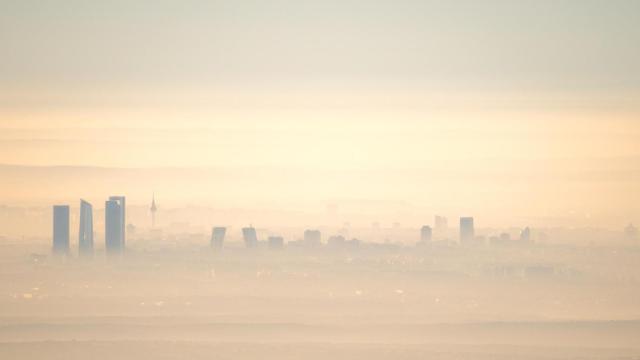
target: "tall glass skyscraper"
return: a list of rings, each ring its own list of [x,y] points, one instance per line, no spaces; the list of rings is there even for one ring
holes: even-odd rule
[[[123,209],[119,201],[115,200],[109,200],[105,202],[105,246],[107,254],[114,255],[121,254],[123,250],[122,230],[124,226],[122,213]]]
[[[460,217],[460,242],[463,244],[469,244],[473,243],[475,236],[474,221],[474,217]]]
[[[69,205],[53,205],[53,252],[57,254],[69,254]]]
[[[81,199],[80,202],[80,213],[79,236],[79,254],[82,256],[89,256],[93,255],[94,248],[93,237],[94,234],[93,229],[93,218],[92,205],[86,201]]]
[[[125,196],[110,196],[108,200],[116,201],[119,203],[121,210],[120,220],[121,224],[121,231],[120,240],[121,242],[120,247],[123,252],[126,247],[126,200]]]

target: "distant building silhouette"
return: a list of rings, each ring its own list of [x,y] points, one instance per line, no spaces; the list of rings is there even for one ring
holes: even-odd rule
[[[424,225],[426,226],[422,226],[420,233],[420,242],[424,244],[429,244],[432,240],[432,229],[430,226]]]
[[[258,244],[257,234],[255,228],[251,227],[242,228],[243,239],[245,244],[246,249],[247,248],[256,248]]]
[[[78,247],[79,245],[79,252],[80,256],[89,256],[93,255],[94,249],[94,242],[93,219],[93,212],[92,205],[86,201],[81,199],[80,202],[80,207],[79,240]]]
[[[435,223],[435,231],[439,234],[444,234],[447,232],[448,228],[448,219],[445,217],[436,215],[435,218],[434,225]]]
[[[113,255],[122,254],[124,242],[122,238],[124,225],[122,216],[123,208],[119,200],[109,200],[105,202],[105,247],[107,254]]]
[[[157,208],[155,200],[155,194],[153,194],[152,197],[152,202],[150,208],[152,224],[152,228],[155,228],[156,224],[156,216]]]
[[[625,229],[624,231],[625,235],[626,238],[630,240],[637,240],[638,238],[638,228],[636,228],[633,224],[629,224]]]
[[[321,232],[318,230],[305,230],[304,235],[304,244],[307,246],[312,246],[312,247],[321,245]]]
[[[226,227],[214,227],[212,230],[211,239],[210,243],[211,247],[218,250],[223,248],[226,231]]]
[[[65,255],[69,253],[69,238],[70,234],[69,227],[70,210],[68,205],[53,205],[53,252],[56,254],[63,254]]]
[[[460,242],[463,244],[472,244],[475,238],[474,219],[473,217],[460,217]]]
[[[110,196],[108,200],[113,200],[118,202],[120,206],[121,210],[121,232],[120,241],[121,241],[120,248],[123,252],[126,248],[126,200],[125,196]]]
[[[271,250],[279,250],[284,248],[284,240],[282,236],[272,236],[268,237],[268,248]]]
[[[327,242],[327,246],[331,248],[341,248],[345,246],[346,240],[344,236],[340,235],[334,235],[329,237]]]
[[[361,243],[361,241],[360,240],[356,238],[352,238],[352,239],[346,242],[346,246],[348,249],[355,250],[359,248]]]
[[[520,241],[523,242],[527,242],[527,243],[531,241],[531,231],[529,227],[525,227],[521,232],[520,235]]]

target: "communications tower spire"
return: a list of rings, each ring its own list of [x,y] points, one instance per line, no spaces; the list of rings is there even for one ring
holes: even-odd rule
[[[157,208],[155,200],[155,193],[153,193],[152,198],[152,203],[150,208],[152,219],[152,228],[155,228],[155,218],[157,210]]]

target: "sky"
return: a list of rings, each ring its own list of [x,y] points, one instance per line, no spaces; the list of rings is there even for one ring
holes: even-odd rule
[[[143,202],[153,189],[173,204],[198,202],[220,206],[250,206],[257,201],[272,207],[314,208],[355,199],[410,204],[420,213],[474,214],[500,225],[522,217],[579,217],[613,227],[639,218],[640,162],[640,3],[636,1],[342,1],[10,1],[0,1],[0,174],[5,174],[0,195],[9,203],[74,199],[91,190],[76,186],[77,179],[58,178],[62,184],[33,178],[30,167],[60,167],[148,169],[147,182],[122,181],[117,190]],[[182,174],[204,168],[226,175],[198,183]],[[161,179],[151,174],[159,168],[175,170]],[[91,185],[106,189],[110,184],[95,177]],[[385,213],[383,204],[372,209]]]

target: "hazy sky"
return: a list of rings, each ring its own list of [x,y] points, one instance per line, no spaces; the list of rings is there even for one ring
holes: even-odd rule
[[[258,180],[242,184],[275,199],[294,199],[301,203],[312,188],[314,199],[366,198],[428,203],[433,207],[481,212],[483,204],[507,202],[504,212],[513,211],[514,195],[518,200],[517,212],[559,217],[569,210],[637,219],[640,167],[640,1],[281,1],[4,1],[0,3],[0,163],[24,165],[73,165],[119,167],[191,166],[235,169],[270,168],[273,173],[319,172],[303,186],[266,187]],[[241,198],[244,189],[230,187],[224,193]],[[17,183],[3,184],[9,196]],[[217,198],[207,189],[202,189],[204,197]],[[179,190],[172,189],[172,198],[181,199]],[[368,175],[348,176],[356,170]],[[464,188],[464,196],[452,194]]]

